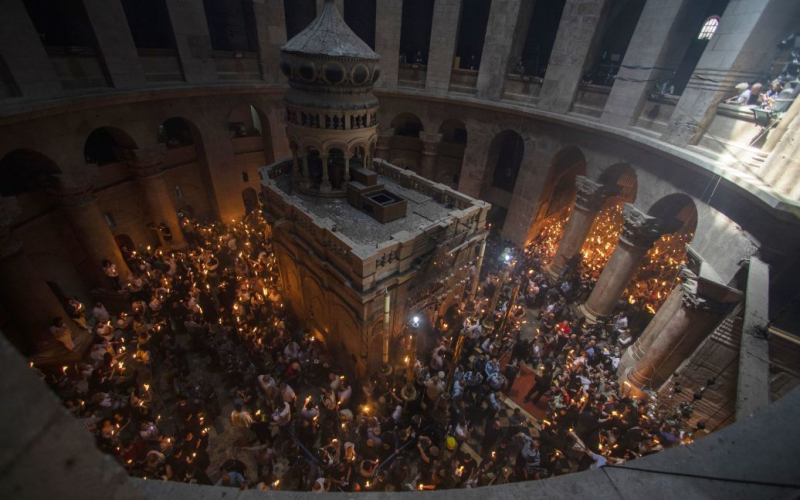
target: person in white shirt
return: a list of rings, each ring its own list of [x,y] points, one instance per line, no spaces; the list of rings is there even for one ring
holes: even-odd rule
[[[49,330],[54,339],[61,343],[67,350],[72,351],[76,350],[72,338],[70,329],[65,325],[62,318],[59,317],[54,319]]]
[[[282,396],[282,400],[287,403],[293,403],[296,399],[296,394],[292,387],[284,382],[280,383],[280,388]]]
[[[92,311],[92,315],[96,322],[101,323],[105,323],[111,320],[110,315],[105,307],[104,307],[103,303],[98,301],[95,305]]]

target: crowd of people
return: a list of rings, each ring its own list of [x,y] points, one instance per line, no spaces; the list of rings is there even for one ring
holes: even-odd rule
[[[280,280],[267,224],[257,211],[238,223],[203,225],[186,218],[183,224],[188,250],[123,249],[134,278],[120,284],[118,269],[105,265],[109,283],[132,298],[128,310],[110,312],[100,301],[89,307],[71,299],[68,314],[80,328],[94,331],[95,341],[82,363],[42,376],[97,441],[99,449],[116,457],[132,476],[230,487],[328,492],[427,490],[482,486],[537,479],[621,463],[690,440],[679,419],[652,400],[630,398],[616,380],[616,366],[630,333],[624,308],[609,322],[590,326],[575,313],[573,307],[583,287],[579,260],[572,262],[554,284],[542,272],[544,248],[536,240],[522,252],[491,239],[476,297],[469,296],[469,285],[448,310],[423,322],[418,335],[426,335],[435,347],[420,353],[393,352],[395,371],[358,379],[327,351],[323,340],[313,336],[282,300]],[[507,397],[522,371],[534,372],[522,404],[531,401],[545,417],[536,419]],[[63,322],[52,334],[67,347]],[[408,398],[408,383],[419,397]]]

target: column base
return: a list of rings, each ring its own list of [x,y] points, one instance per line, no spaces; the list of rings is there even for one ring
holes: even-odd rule
[[[546,278],[550,284],[555,284],[563,269],[556,269],[552,262],[543,267],[543,271]]]
[[[592,310],[586,303],[578,305],[577,309],[581,315],[585,316],[587,324],[593,325],[601,322],[604,316]]]
[[[641,399],[647,397],[646,388],[642,387],[632,379],[632,375],[633,367],[626,369],[624,374],[620,378],[621,382],[620,389],[620,397],[628,397],[636,399]]]

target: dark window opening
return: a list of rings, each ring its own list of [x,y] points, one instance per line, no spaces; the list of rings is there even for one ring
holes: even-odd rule
[[[287,40],[291,39],[307,27],[316,17],[316,4],[315,0],[284,0],[284,6],[287,35]]]
[[[209,32],[213,49],[220,51],[243,52],[257,52],[258,48],[255,19],[252,0],[203,0]]]
[[[97,45],[91,25],[81,0],[23,0],[26,8],[44,46],[59,47],[88,47],[95,48]]]
[[[524,75],[544,77],[556,38],[566,0],[550,0],[546,1],[537,1],[534,6],[527,33],[526,39],[521,56]]]
[[[605,32],[599,45],[599,49],[595,56],[591,71],[586,76],[586,80],[596,85],[612,86],[623,60],[637,25],[645,4],[645,0],[628,0],[614,3],[613,2],[604,25]]]
[[[458,39],[456,51],[456,56],[460,57],[460,68],[478,70],[483,49],[491,7],[491,0],[464,0],[462,4],[461,17],[459,24]]]
[[[516,181],[521,165],[524,152],[524,143],[522,138],[516,133],[509,133],[501,140],[498,156],[493,174],[492,186],[496,187],[510,193],[513,193]]]
[[[400,62],[412,64],[427,64],[430,44],[433,16],[434,0],[403,0],[400,46]]]
[[[345,21],[355,34],[371,47],[374,51],[375,47],[376,15],[376,0],[344,0],[344,13],[342,13]]]
[[[123,7],[135,44],[137,48],[168,49],[174,48],[174,39],[170,20],[165,0],[122,0]]]

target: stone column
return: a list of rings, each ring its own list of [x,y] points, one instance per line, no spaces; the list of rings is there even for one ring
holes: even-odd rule
[[[435,0],[434,6],[430,44],[430,51],[428,59],[425,88],[430,91],[440,93],[446,93],[449,89],[457,41],[462,0]],[[464,36],[471,36],[467,32]]]
[[[621,296],[629,282],[639,267],[643,258],[656,241],[663,234],[670,232],[662,220],[649,216],[630,204],[625,204],[623,208],[623,214],[625,222],[616,247],[599,278],[587,302],[579,306],[580,312],[591,322],[596,322],[599,317],[610,315],[614,310]]]
[[[300,157],[300,162],[302,163],[303,179],[304,185],[307,189],[311,187],[309,176],[309,172],[308,159],[307,154],[305,154]]]
[[[669,57],[670,53],[682,56],[691,41],[696,38],[696,34],[680,33],[689,22],[687,14],[699,5],[700,10],[706,10],[708,1],[675,0],[670,2],[659,0],[648,0],[642,12],[624,57],[617,79],[614,83],[600,120],[604,123],[613,126],[623,128],[634,125],[644,106],[648,95],[656,81],[669,77],[680,62],[677,57]]]
[[[0,58],[4,62],[7,69],[19,94],[26,98],[39,99],[52,97],[62,93],[62,86],[45,49],[39,38],[22,0],[5,0],[2,4],[2,15],[0,15]]]
[[[322,180],[320,186],[320,192],[331,192],[332,188],[329,177],[328,162],[329,155],[325,154],[320,155],[321,160],[322,172]]]
[[[163,163],[163,150],[158,148],[148,150],[138,149],[130,151],[132,157],[128,162],[138,180],[143,193],[146,204],[153,223],[157,226],[163,223],[168,227],[172,235],[172,242],[162,242],[170,247],[178,249],[185,248],[187,244],[182,231],[176,208],[173,203],[170,194],[170,189],[165,180],[161,171]],[[161,234],[159,230],[159,237],[161,240]]]
[[[92,192],[90,176],[73,175],[60,175],[60,185],[56,193],[58,202],[67,218],[73,232],[85,251],[94,277],[94,282],[104,288],[111,288],[111,283],[102,270],[102,261],[107,260],[116,265],[121,283],[130,279],[131,273],[111,232]],[[83,165],[82,169],[88,168]]]
[[[796,20],[800,15],[800,3],[792,0],[731,0],[720,20],[719,27],[707,46],[696,68],[673,113],[662,140],[677,146],[697,144],[716,114],[718,105],[723,100],[736,94],[734,87],[741,82],[753,83],[762,79],[764,74],[768,73],[775,56],[776,44],[795,29]]]
[[[681,282],[674,290],[637,341],[629,350],[631,354],[626,361],[625,369],[621,363],[618,372],[632,387],[634,393],[648,389],[657,389],[664,384],[681,364],[685,360],[695,351],[723,318],[731,304],[717,300],[704,293],[704,279],[699,277],[687,267],[683,266],[680,272]],[[711,291],[715,290],[712,284]]]
[[[292,155],[292,172],[291,174],[293,186],[297,186],[298,183],[302,177],[301,175],[299,158],[298,157],[297,147],[293,143],[290,147]]]
[[[430,180],[435,181],[437,160],[438,156],[438,149],[442,139],[442,134],[438,134],[428,133],[424,131],[419,134],[423,147],[421,163],[421,175]]]
[[[544,110],[563,114],[569,111],[586,68],[586,64],[596,46],[601,27],[606,18],[607,8],[611,2],[607,0],[567,0],[562,15],[554,46],[550,57],[539,100],[538,107]]]
[[[286,44],[287,40],[284,5],[283,0],[253,0],[253,7],[258,41],[260,66],[263,79],[270,83],[284,83],[287,79],[282,73],[279,66],[280,47]]]
[[[499,100],[502,96],[513,52],[517,51],[524,42],[531,16],[531,10],[535,2],[531,1],[525,2],[521,0],[493,0],[491,6],[480,64],[477,85],[478,97],[482,99]]]
[[[403,0],[376,0],[376,27],[375,50],[381,57],[381,76],[375,85],[379,88],[396,88],[398,79],[400,43],[403,5]]]
[[[610,194],[609,190],[603,185],[590,180],[584,176],[576,176],[577,195],[574,207],[552,262],[545,267],[545,272],[551,280],[556,280],[566,266],[567,262],[575,255],[579,254],[597,215]]]
[[[210,37],[204,8],[203,0],[165,0],[172,26],[177,50],[186,82],[198,84],[215,82],[217,78],[216,66],[214,62]]]
[[[77,330],[67,315],[62,305],[22,249],[22,243],[11,236],[11,226],[22,213],[15,198],[0,198],[0,277],[0,297],[11,316],[11,323],[17,326],[16,330],[24,333],[11,340],[26,354],[32,353],[37,346],[46,345],[55,345],[56,341],[50,337],[48,330],[54,317],[62,317],[73,333]]]
[[[379,129],[378,133],[378,137],[375,154],[376,158],[385,160],[389,162],[392,139],[395,132],[394,128],[390,128],[388,129]]]
[[[341,188],[339,189],[346,190],[345,184],[350,181],[350,172],[349,174],[350,167],[350,163],[355,153],[351,151],[349,154],[345,153],[345,165],[344,176]],[[366,154],[364,160],[366,164],[367,159]]]
[[[83,0],[83,4],[97,41],[99,51],[112,85],[116,88],[137,88],[143,86],[147,83],[135,43],[120,0]]]

